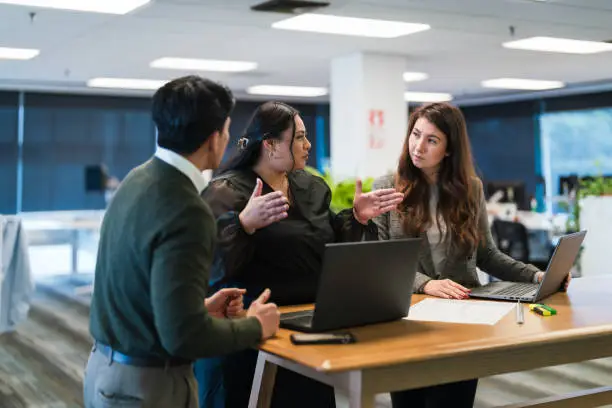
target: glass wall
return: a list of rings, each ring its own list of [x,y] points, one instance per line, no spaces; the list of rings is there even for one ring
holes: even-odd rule
[[[22,211],[48,211],[104,208],[105,202],[103,192],[87,192],[85,188],[85,170],[88,166],[105,165],[111,175],[121,180],[131,168],[144,161],[154,152],[155,132],[150,116],[148,99],[134,98],[41,94],[25,94],[25,109],[23,155],[23,202]]]
[[[104,209],[106,204],[104,192],[86,190],[86,168],[93,166],[105,165],[109,175],[121,180],[134,167],[148,159],[155,152],[155,130],[150,113],[150,98],[134,98],[91,95],[67,95],[61,94],[0,92],[0,179],[2,190],[0,197],[0,213],[11,214],[23,212],[90,210]],[[328,117],[329,107],[313,104],[296,104],[306,125],[312,145],[309,165],[316,167],[320,164],[317,156],[329,153]],[[249,119],[260,102],[239,102],[232,116],[231,137],[226,159],[235,153],[237,140],[243,132]]]
[[[555,196],[566,194],[560,185],[560,177],[566,177],[572,175],[583,176],[612,175],[612,108],[582,110],[545,113],[540,116],[540,120],[542,151],[542,163],[546,184],[547,198],[551,203]]]

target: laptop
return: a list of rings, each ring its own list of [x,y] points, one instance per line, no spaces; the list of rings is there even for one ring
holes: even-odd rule
[[[321,273],[314,310],[281,314],[281,327],[293,330],[312,333],[397,320],[407,316],[410,305],[419,254],[422,241],[419,237],[410,239],[327,244],[325,248]]]
[[[500,300],[519,301],[533,303],[549,296],[559,290],[574,263],[586,234],[586,230],[562,236],[558,242],[549,263],[543,279],[540,283],[493,282],[478,288],[472,290],[470,297],[474,298]]]

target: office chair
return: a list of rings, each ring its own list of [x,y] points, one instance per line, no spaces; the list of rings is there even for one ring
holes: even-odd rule
[[[528,264],[530,255],[528,234],[526,228],[522,223],[516,222],[506,221],[495,219],[491,226],[492,233],[499,249],[504,253],[515,259]]]

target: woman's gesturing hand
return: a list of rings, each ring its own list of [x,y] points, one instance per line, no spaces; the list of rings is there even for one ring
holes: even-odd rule
[[[257,177],[256,186],[246,206],[239,215],[240,222],[243,228],[248,234],[252,234],[258,229],[262,228],[287,217],[288,201],[282,192],[277,191],[262,195],[263,182]]]

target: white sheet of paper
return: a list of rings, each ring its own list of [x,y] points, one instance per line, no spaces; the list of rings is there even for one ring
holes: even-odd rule
[[[405,319],[409,320],[444,322],[453,323],[494,325],[510,311],[516,307],[516,304],[511,302],[498,302],[474,300],[461,300],[447,299],[427,298],[412,306],[409,310],[409,314]]]

